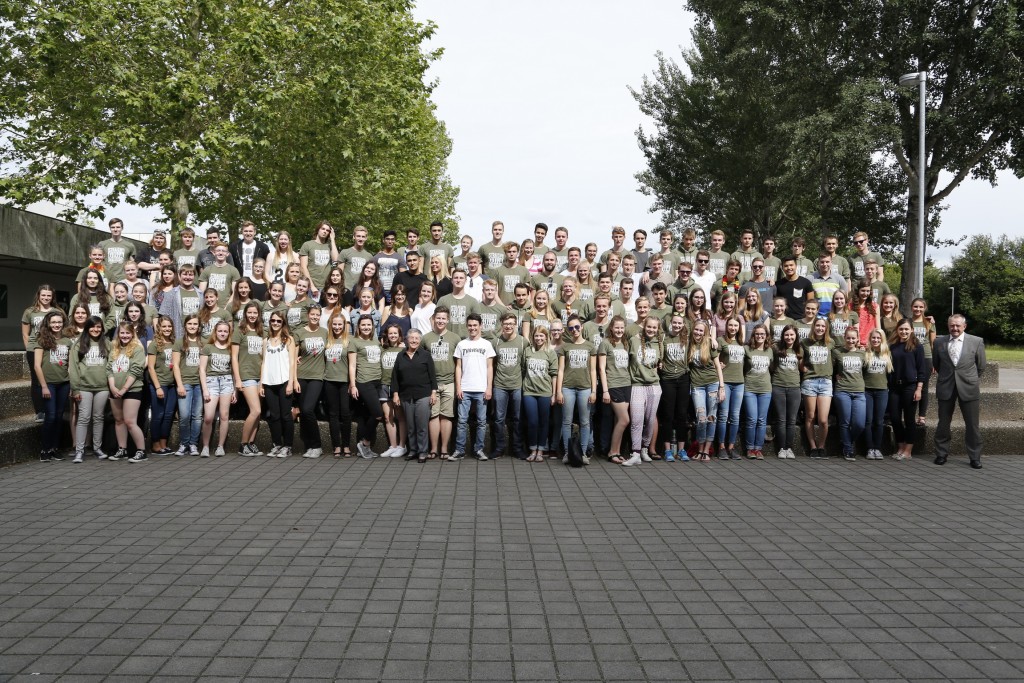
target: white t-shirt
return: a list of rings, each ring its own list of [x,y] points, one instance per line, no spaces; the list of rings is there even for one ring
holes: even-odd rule
[[[483,284],[488,278],[481,274],[467,278],[467,283],[464,291],[479,302],[482,302],[483,292]]]
[[[419,330],[422,334],[426,334],[432,331],[433,327],[431,318],[436,307],[435,303],[431,302],[425,307],[418,303],[410,315],[410,321],[411,327]]]
[[[241,274],[245,277],[252,277],[252,266],[255,254],[256,243],[255,241],[251,244],[247,244],[243,241],[241,245],[241,254],[243,263],[241,265]]]
[[[476,340],[464,339],[457,344],[454,354],[455,359],[461,359],[462,369],[460,388],[464,392],[485,392],[487,388],[487,369],[488,359],[497,356],[490,342],[482,338]]]

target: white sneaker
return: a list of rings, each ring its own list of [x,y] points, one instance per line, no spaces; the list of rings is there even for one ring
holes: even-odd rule
[[[184,456],[188,454],[188,446],[184,444],[181,444],[174,453],[175,456]]]
[[[640,454],[640,457],[643,462],[652,462],[652,459],[649,454],[647,448],[643,448]]]
[[[84,456],[84,452],[80,451],[76,451],[74,458],[72,462],[77,464],[83,462]]]
[[[589,456],[584,455],[583,457],[582,455],[582,460],[583,464],[587,466],[591,464],[591,461]]]
[[[395,446],[391,446],[380,454],[380,458],[388,458],[392,457],[393,453],[398,448]]]
[[[267,453],[266,454],[267,457],[277,457],[278,453],[281,448],[280,446],[274,445],[271,450]]]
[[[316,448],[311,448],[304,453],[302,457],[307,458],[315,459],[321,457],[322,453],[322,449]]]
[[[782,448],[784,449],[779,449],[777,453],[777,457],[780,459],[787,459],[788,457],[787,453],[787,449]]]
[[[288,447],[282,447],[278,450],[277,457],[280,458],[285,458],[290,456],[292,448]]]
[[[642,457],[640,453],[634,452],[627,460],[622,463],[623,466],[631,467],[641,463],[642,461]]]
[[[94,449],[94,452],[98,460],[103,460],[108,458],[108,455],[104,452],[102,450]]]
[[[200,457],[207,458],[211,457],[210,456],[210,452],[208,447],[204,447],[200,453]]]
[[[218,446],[215,450],[214,455],[218,457],[224,456],[225,454],[225,450],[222,446]]]
[[[189,455],[192,456],[197,456],[201,453],[200,452],[198,448],[197,445],[193,444],[189,446]]]
[[[399,445],[395,447],[395,451],[391,455],[392,458],[400,458],[406,455],[408,451],[407,448]]]

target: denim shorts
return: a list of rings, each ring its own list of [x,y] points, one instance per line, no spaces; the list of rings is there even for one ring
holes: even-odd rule
[[[832,386],[832,380],[829,378],[813,378],[803,380],[801,386],[801,394],[806,397],[830,397],[833,395]]]
[[[222,375],[218,376],[207,376],[206,381],[206,388],[210,396],[213,397],[230,394],[234,391],[233,378],[229,375]]]
[[[382,403],[387,403],[391,401],[391,396],[390,385],[384,385],[382,384],[380,388],[379,395],[379,401]]]
[[[259,380],[242,380],[242,388],[258,387],[259,383]]]

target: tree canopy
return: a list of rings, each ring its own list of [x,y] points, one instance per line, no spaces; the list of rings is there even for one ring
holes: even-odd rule
[[[424,72],[439,53],[420,49],[434,29],[413,20],[410,0],[249,0],[217,3],[201,0],[0,0],[0,56],[10,69],[0,80],[0,127],[5,143],[0,150],[0,196],[19,206],[46,199],[70,206],[67,214],[98,216],[120,200],[158,208],[175,229],[192,222],[235,227],[242,219],[254,219],[264,232],[288,229],[307,235],[318,219],[327,218],[338,226],[367,225],[373,233],[443,220],[454,230],[456,191],[446,173],[451,143],[434,110]]]
[[[636,132],[649,166],[638,177],[642,191],[654,197],[654,208],[666,211],[667,223],[737,233],[746,227],[785,238],[794,232],[810,238],[833,232],[843,239],[861,228],[891,257],[917,248],[908,225],[916,225],[917,92],[896,87],[901,73],[928,71],[926,201],[933,236],[942,202],[968,176],[995,182],[996,171],[1009,167],[1024,175],[1024,19],[1010,0],[958,2],[951,0],[849,0],[843,3],[797,0],[691,0],[688,5],[697,16],[692,49],[683,52],[681,66],[659,54],[659,68],[634,94],[643,112],[654,118],[655,130]],[[940,172],[950,173],[949,183],[940,184]],[[904,284],[913,276],[904,269]]]

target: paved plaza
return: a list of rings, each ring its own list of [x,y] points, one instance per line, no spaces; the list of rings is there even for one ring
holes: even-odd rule
[[[246,458],[153,458],[148,462],[29,463],[0,471],[0,681],[380,680],[623,681],[665,680],[1022,680],[1024,674],[1024,458],[989,456],[978,473],[959,457],[940,468],[921,458],[908,462],[787,461],[653,464],[627,469],[597,462],[584,470],[507,460],[457,463]]]

